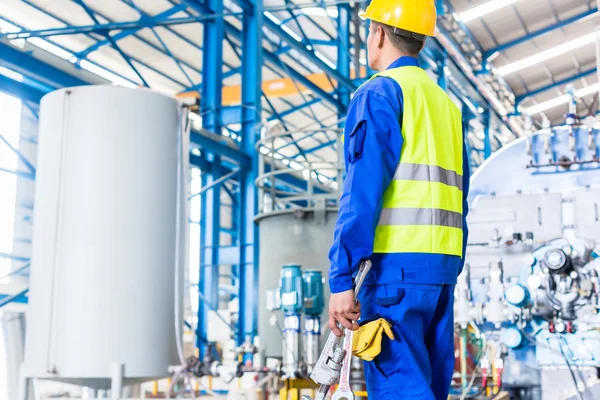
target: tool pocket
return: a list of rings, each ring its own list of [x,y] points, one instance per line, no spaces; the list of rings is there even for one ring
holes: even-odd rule
[[[382,317],[390,322],[394,340],[386,336],[382,337],[380,353],[371,362],[365,362],[365,371],[369,380],[382,387],[393,387],[413,390],[415,380],[410,368],[409,346],[404,337],[400,328],[407,305],[403,303],[406,299],[406,289],[395,285],[379,285],[375,286],[367,286],[362,299],[361,310],[361,321]]]
[[[349,163],[353,163],[359,160],[362,156],[364,146],[364,142],[366,134],[366,121],[360,121],[353,130],[348,135],[347,159]]]
[[[401,288],[392,289],[386,290],[386,294],[382,296],[377,297],[376,300],[377,304],[381,306],[387,307],[396,305],[400,303],[403,298],[405,294],[405,290]]]

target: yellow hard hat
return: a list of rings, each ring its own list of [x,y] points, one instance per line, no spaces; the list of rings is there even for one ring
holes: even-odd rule
[[[405,31],[425,36],[435,36],[435,31],[437,16],[436,8],[434,0],[373,0],[365,11],[359,14],[361,18],[369,19]]]

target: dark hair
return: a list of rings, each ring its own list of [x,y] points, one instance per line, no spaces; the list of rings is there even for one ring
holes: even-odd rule
[[[401,31],[396,28],[380,23],[371,20],[371,24],[375,27],[380,26],[384,31],[386,35],[389,39],[393,46],[405,53],[412,56],[417,56],[423,49],[425,40],[420,40],[410,37],[410,33],[406,32],[406,35],[402,35],[403,31]]]

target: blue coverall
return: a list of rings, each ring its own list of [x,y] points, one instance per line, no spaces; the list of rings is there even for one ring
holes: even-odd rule
[[[332,294],[352,289],[352,278],[362,260],[370,259],[374,265],[359,296],[361,303],[361,320],[369,319],[378,314],[392,323],[396,340],[383,339],[381,354],[373,361],[364,363],[369,398],[380,400],[395,399],[447,399],[454,366],[453,300],[455,283],[464,265],[464,257],[436,254],[413,253],[373,254],[375,230],[379,220],[384,193],[391,181],[400,159],[403,140],[401,129],[404,100],[402,90],[397,82],[389,78],[378,77],[371,80],[357,90],[349,106],[344,133],[344,148],[346,172],[333,244],[330,253],[329,283]],[[463,156],[463,215],[466,219],[468,208],[466,200],[469,186],[469,165],[466,152]],[[418,59],[411,57],[401,57],[390,65],[389,69],[405,66],[419,66]],[[465,219],[463,255],[465,251],[468,233]]]

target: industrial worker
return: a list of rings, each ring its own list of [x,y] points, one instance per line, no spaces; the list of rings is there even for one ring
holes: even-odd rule
[[[397,399],[447,399],[454,367],[453,301],[455,284],[464,264],[467,236],[466,216],[469,169],[464,143],[461,113],[451,99],[421,67],[418,58],[428,36],[434,36],[436,24],[435,0],[373,0],[361,17],[370,21],[367,43],[369,68],[379,72],[355,92],[348,109],[343,136],[346,173],[330,258],[329,281],[331,296],[329,304],[329,327],[339,336],[343,335],[336,323],[353,330],[358,329],[357,322],[383,319],[389,323],[393,338],[382,337],[381,351],[373,360],[364,363],[369,398],[378,400]],[[353,298],[353,277],[360,263],[367,259],[372,260],[373,267],[367,277],[356,305]]]

